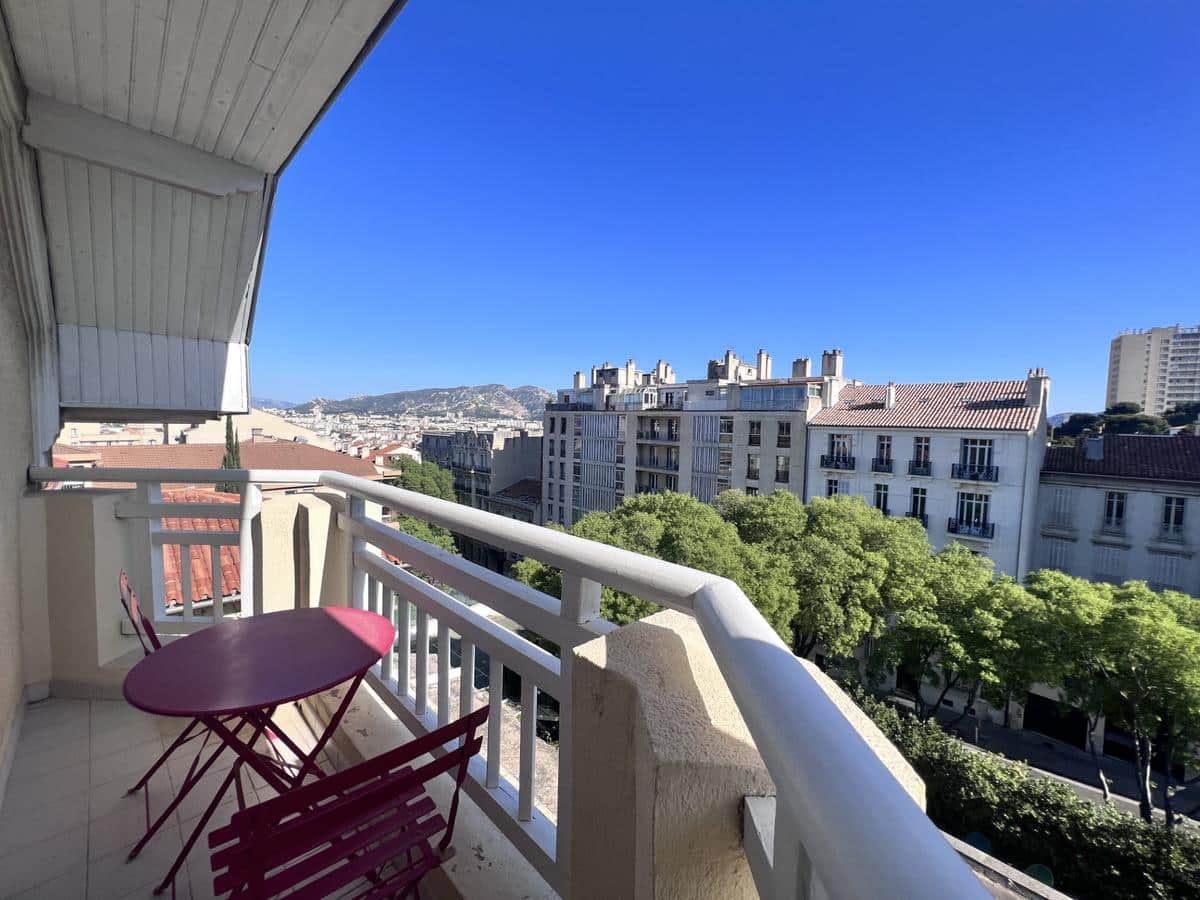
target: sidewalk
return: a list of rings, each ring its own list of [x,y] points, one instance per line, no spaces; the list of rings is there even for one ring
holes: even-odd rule
[[[1067,784],[1083,799],[1099,803],[1102,797],[1095,766],[1089,753],[1037,732],[1005,728],[986,722],[979,722],[979,741],[975,742],[976,719],[966,718],[952,730],[970,745],[1016,760],[1027,762],[1035,774],[1055,779]],[[1108,779],[1115,804],[1124,811],[1138,815],[1136,780],[1132,765],[1128,761],[1101,755],[1101,763]],[[1185,790],[1176,790],[1175,803],[1176,812],[1200,820],[1200,784],[1194,784]],[[1162,788],[1166,775],[1154,770],[1151,781],[1156,785],[1153,798],[1156,809],[1162,809]],[[944,724],[948,724],[953,716],[940,716]]]

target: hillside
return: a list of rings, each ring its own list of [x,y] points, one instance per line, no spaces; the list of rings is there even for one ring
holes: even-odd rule
[[[468,417],[486,418],[541,419],[546,401],[553,394],[542,388],[529,385],[512,388],[499,384],[434,388],[352,397],[341,400],[319,398],[293,407],[298,413],[320,411],[329,414],[348,412],[369,414],[431,416],[444,416],[458,413]]]

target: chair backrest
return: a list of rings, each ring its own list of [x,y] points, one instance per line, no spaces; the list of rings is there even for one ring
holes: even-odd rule
[[[209,834],[215,893],[239,897],[270,898],[286,892],[290,899],[324,898],[365,878],[364,892],[395,897],[413,888],[425,874],[448,858],[461,791],[471,758],[480,751],[483,739],[477,733],[489,716],[486,706],[398,748],[234,814],[229,824]],[[429,780],[449,771],[456,781],[448,816],[443,817],[424,789]],[[414,768],[413,761],[429,753],[440,753],[429,762]]]
[[[119,586],[121,603],[130,621],[145,655],[161,648],[161,643],[151,622],[141,611],[137,598],[136,592],[132,590],[126,571],[122,569],[119,576]]]

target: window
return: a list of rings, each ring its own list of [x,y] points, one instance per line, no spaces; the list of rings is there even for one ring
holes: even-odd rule
[[[892,457],[892,441],[891,436],[885,435],[878,435],[876,442],[876,458],[882,461],[890,461]]]
[[[750,446],[761,446],[762,424],[760,420],[753,420],[749,422],[749,435],[748,442]]]
[[[565,508],[560,508],[558,515],[558,521],[560,525],[565,525]]]
[[[556,422],[555,417],[549,417],[549,433],[551,434],[555,433],[555,424]]]
[[[1118,582],[1123,581],[1125,561],[1125,553],[1122,548],[1116,547],[1103,546],[1097,548],[1095,553],[1096,567],[1095,576],[1097,581]]]
[[[840,491],[839,481],[836,479],[826,479],[826,497],[833,497],[838,495]]]
[[[560,433],[567,434],[566,417],[560,417]]]
[[[560,439],[559,444],[559,456],[566,457],[565,443],[565,439]]]
[[[970,468],[982,468],[992,466],[993,441],[989,439],[965,439],[961,440],[960,457],[960,463]]]
[[[759,493],[759,488],[751,486],[746,486],[745,492],[747,496],[757,496]]]
[[[581,446],[582,442],[580,437],[575,437],[573,443],[573,450],[575,458],[579,458],[581,451]]]
[[[1125,509],[1127,496],[1125,492],[1110,491],[1105,493],[1103,527],[1103,531],[1122,532],[1124,528]]]
[[[760,476],[760,458],[758,454],[748,454],[747,459],[747,463],[746,478],[752,480],[757,480]]]
[[[565,463],[561,461],[558,464],[558,475],[559,479],[565,480]]]
[[[728,444],[732,443],[733,435],[733,421],[732,417],[720,417],[719,424],[719,443],[724,444]]]
[[[565,485],[561,483],[558,486],[558,500],[560,504],[565,503]]]
[[[1155,563],[1155,586],[1161,590],[1182,590],[1185,559],[1179,556],[1167,554],[1157,555]]]
[[[580,480],[581,474],[581,464],[577,459],[573,465],[573,480],[577,482]]]
[[[547,518],[553,521],[555,514],[555,510],[554,503],[550,502],[548,505],[548,511]]]
[[[927,436],[914,437],[913,454],[913,461],[922,464],[928,464],[930,460],[930,438]]]
[[[1061,571],[1067,571],[1070,542],[1065,540],[1050,539],[1045,542],[1046,550],[1046,562],[1047,568],[1055,569]]]
[[[1164,498],[1163,507],[1162,525],[1164,534],[1171,536],[1178,536],[1182,534],[1184,521],[1185,498],[1169,496]]]
[[[878,483],[874,485],[874,504],[875,508],[881,511],[886,515],[888,512],[888,484]]]
[[[842,459],[850,457],[852,448],[851,437],[849,434],[831,434],[829,441],[829,455],[837,459]]]
[[[791,421],[780,420],[778,423],[777,444],[777,448],[791,448]]]
[[[924,520],[926,515],[927,493],[927,489],[923,487],[912,487],[910,495],[910,516]]]
[[[623,468],[618,467],[615,471],[615,489],[619,492],[624,492],[624,480],[625,472]]]
[[[957,502],[958,522],[972,528],[986,526],[990,520],[989,515],[990,495],[981,493],[965,492],[959,492]]]
[[[788,483],[790,479],[790,458],[786,455],[776,455],[776,466],[775,481],[778,483]]]

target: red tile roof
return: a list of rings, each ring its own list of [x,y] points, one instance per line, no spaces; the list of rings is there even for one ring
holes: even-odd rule
[[[1039,408],[1026,406],[1026,380],[999,381],[896,385],[896,403],[890,408],[884,408],[887,385],[851,385],[843,388],[835,405],[816,414],[810,421],[810,425],[855,428],[898,428],[1002,430],[1028,432],[1037,425]]]
[[[1102,459],[1087,459],[1087,438],[1080,438],[1073,447],[1048,447],[1042,469],[1043,474],[1061,473],[1105,477],[1200,482],[1200,437],[1183,434],[1172,436],[1106,434],[1101,437]]]
[[[221,597],[240,592],[240,549],[236,546],[215,547],[190,545],[191,594],[193,602],[214,599],[211,559],[211,551],[218,550],[221,566]],[[164,545],[163,550],[165,601],[167,607],[182,606],[181,545]],[[240,495],[191,487],[174,490],[163,490],[162,501],[168,503],[239,503]],[[164,530],[239,532],[238,519],[164,518],[162,522]]]
[[[96,458],[96,466],[110,468],[180,468],[219,469],[225,452],[223,444],[173,444],[168,445],[113,446],[91,447],[84,449],[55,445],[53,455],[60,459],[73,452]],[[380,478],[371,462],[308,444],[284,441],[245,441],[239,443],[242,466],[247,469],[320,470],[326,469],[375,480]]]

